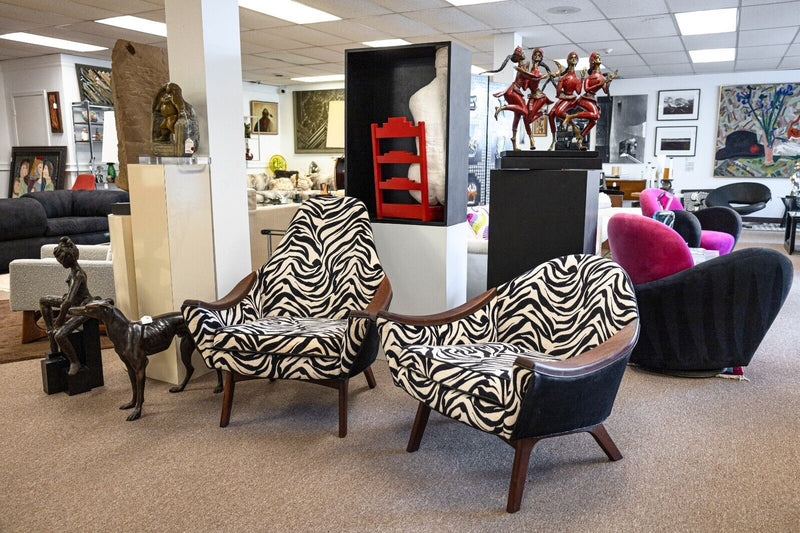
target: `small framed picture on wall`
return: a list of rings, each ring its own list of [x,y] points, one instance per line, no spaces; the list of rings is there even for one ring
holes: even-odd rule
[[[672,120],[697,120],[699,115],[699,107],[700,89],[689,89],[687,90],[663,90],[658,92],[658,99],[657,120],[661,121]]]
[[[691,157],[695,156],[696,146],[697,126],[689,126],[683,127],[678,126],[674,127],[656,127],[655,156],[682,157]]]
[[[256,134],[273,135],[278,135],[278,102],[250,101],[251,115],[251,131]]]

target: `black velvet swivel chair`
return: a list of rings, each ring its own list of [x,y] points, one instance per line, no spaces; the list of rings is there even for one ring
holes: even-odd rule
[[[722,186],[709,193],[705,200],[708,207],[724,206],[732,208],[741,215],[745,215],[750,214],[765,208],[767,202],[771,201],[771,192],[769,187],[760,183],[750,182],[740,182]]]

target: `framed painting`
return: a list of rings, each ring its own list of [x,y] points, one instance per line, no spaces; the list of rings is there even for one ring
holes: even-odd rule
[[[548,128],[547,115],[543,115],[534,121],[532,125],[532,135],[535,137],[546,137],[548,134]]]
[[[778,178],[789,179],[794,161],[800,158],[800,83],[780,83],[721,86],[720,90],[713,173],[714,177],[761,178]]]
[[[58,146],[46,147],[12,147],[12,154],[10,172],[8,198],[16,198],[26,193],[62,189],[64,185],[64,179],[67,151],[67,146]]]
[[[655,156],[680,157],[691,157],[695,155],[696,147],[697,126],[677,127],[656,127]]]
[[[51,133],[63,133],[63,126],[60,102],[60,97],[59,92],[47,92],[49,123],[50,123]]]
[[[111,68],[89,65],[75,64],[80,97],[81,101],[87,101],[93,105],[113,106],[113,99],[111,87]]]
[[[328,113],[330,101],[344,101],[344,89],[332,89],[328,90],[302,91],[293,91],[295,153],[343,153],[344,146],[327,146]]]
[[[658,91],[658,97],[657,120],[661,121],[672,120],[697,120],[699,115],[699,109],[700,89],[688,89],[686,90],[666,90]]]
[[[278,135],[278,102],[273,102],[251,101],[250,104],[251,126],[251,131],[256,134],[273,135]]]

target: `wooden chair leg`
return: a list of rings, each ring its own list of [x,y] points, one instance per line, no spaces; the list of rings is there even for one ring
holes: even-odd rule
[[[507,504],[507,513],[516,513],[520,508],[527,474],[530,456],[534,446],[539,439],[530,438],[517,440],[513,444],[515,452]]]
[[[345,379],[339,383],[339,436],[340,438],[344,438],[347,433],[347,407],[348,385],[349,380]]]
[[[418,450],[427,424],[431,409],[429,406],[420,401],[407,447],[407,452],[414,452]]]
[[[21,343],[24,344],[32,342],[47,336],[46,331],[38,326],[36,322],[37,320],[37,312],[33,311],[23,311],[21,329]]]
[[[374,389],[376,386],[376,381],[371,367],[367,367],[363,372],[366,378],[368,385],[370,389]]]
[[[220,421],[220,427],[226,427],[229,423],[234,392],[235,384],[234,374],[231,372],[225,372],[224,378],[222,411]]]
[[[593,437],[598,444],[603,450],[611,461],[618,461],[623,457],[619,450],[602,424],[599,424],[587,430]]]

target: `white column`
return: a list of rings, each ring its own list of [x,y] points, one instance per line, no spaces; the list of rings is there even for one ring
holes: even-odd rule
[[[516,33],[507,33],[503,34],[495,34],[493,45],[493,69],[499,67],[508,55],[512,54],[516,46],[521,46],[522,42],[522,36]],[[503,71],[493,75],[493,81],[511,84],[514,80],[516,72],[511,64],[507,64]]]
[[[241,54],[238,4],[236,0],[165,0],[168,35],[168,48],[170,79],[181,87],[186,101],[193,105],[198,118],[200,137],[197,155],[208,155],[211,159],[211,199],[217,297],[227,294],[251,269],[249,231],[245,177],[245,147],[243,131]]]

